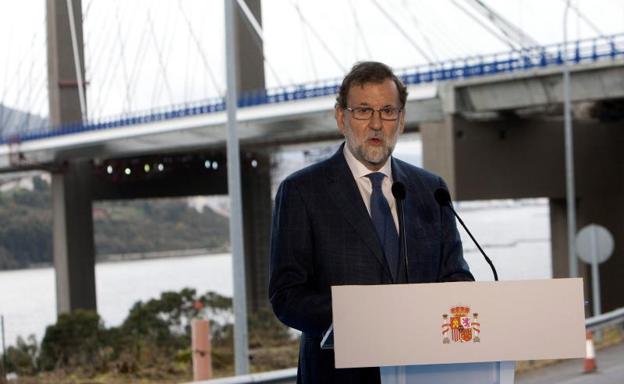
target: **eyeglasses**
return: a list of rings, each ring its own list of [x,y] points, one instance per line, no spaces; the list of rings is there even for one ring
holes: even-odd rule
[[[370,120],[373,116],[374,112],[379,112],[380,120],[391,121],[397,120],[403,108],[386,107],[376,110],[372,108],[368,107],[354,107],[356,108],[345,107],[344,109],[349,111],[354,119],[359,120]]]

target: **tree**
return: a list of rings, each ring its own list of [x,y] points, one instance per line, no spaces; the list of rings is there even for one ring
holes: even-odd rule
[[[56,324],[47,327],[41,344],[40,366],[44,369],[87,367],[95,369],[101,369],[105,367],[106,361],[103,357],[103,351],[107,345],[106,340],[106,331],[99,315],[95,311],[78,309],[70,313],[60,314]]]

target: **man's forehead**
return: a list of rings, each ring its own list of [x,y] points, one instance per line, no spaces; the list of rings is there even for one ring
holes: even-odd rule
[[[389,102],[399,102],[399,92],[397,86],[391,78],[389,78],[379,81],[370,81],[354,83],[348,88],[347,99],[354,97],[361,99],[374,98],[372,97],[378,98],[382,97]]]

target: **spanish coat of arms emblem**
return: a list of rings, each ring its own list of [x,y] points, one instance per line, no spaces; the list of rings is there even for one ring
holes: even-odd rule
[[[472,313],[472,318],[470,315],[470,307],[464,306],[456,306],[449,309],[449,313],[442,315],[442,340],[443,344],[448,344],[452,342],[457,343],[476,342],[480,342],[480,324],[478,318],[478,313]]]

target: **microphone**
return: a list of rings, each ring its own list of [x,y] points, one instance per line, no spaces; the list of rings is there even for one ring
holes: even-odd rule
[[[449,193],[447,189],[441,188],[435,189],[434,195],[436,202],[442,207],[448,207],[463,227],[479,250],[489,265],[492,270],[494,277],[495,281],[498,281],[498,275],[496,270],[491,260],[485,253],[455,210],[453,208],[451,202],[451,198]]]
[[[399,222],[399,230],[400,232],[399,239],[405,263],[406,280],[409,284],[409,272],[407,247],[405,223],[404,214],[404,202],[406,195],[406,189],[403,183],[397,181],[393,183],[391,190],[397,204],[397,210]]]

